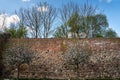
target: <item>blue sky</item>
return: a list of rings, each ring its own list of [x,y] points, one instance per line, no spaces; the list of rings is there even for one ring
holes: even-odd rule
[[[92,2],[93,4],[98,5],[98,6],[102,12],[103,13],[106,15],[109,23],[109,27],[116,31],[120,37],[120,0],[92,0]],[[24,7],[22,8],[26,7],[30,7],[37,4],[39,2],[47,2],[52,5],[56,7],[60,7],[59,8],[63,5],[61,4],[65,4],[70,1],[70,0],[4,0],[0,0],[0,11],[3,11],[7,13],[5,14],[12,15],[13,15],[15,11],[15,10],[19,10],[19,8]],[[78,4],[83,2],[85,0],[71,0],[71,1],[78,3]]]

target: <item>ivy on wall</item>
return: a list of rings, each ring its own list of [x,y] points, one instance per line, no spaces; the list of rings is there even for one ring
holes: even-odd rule
[[[8,33],[1,33],[0,36],[0,77],[4,76],[3,75],[3,70],[4,64],[1,62],[3,62],[2,59],[2,51],[4,50],[5,46],[5,45],[10,37],[10,34]]]

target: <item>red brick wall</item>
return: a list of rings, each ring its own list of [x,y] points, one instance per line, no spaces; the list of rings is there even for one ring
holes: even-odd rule
[[[66,49],[66,46],[70,44],[75,39],[10,39],[7,45],[7,48],[13,47],[21,45],[28,47],[33,50],[40,54],[43,58],[42,62],[43,60],[44,61],[46,66],[46,70],[43,71],[47,71],[47,77],[58,78],[75,77],[76,75],[76,74],[73,70],[69,70],[72,68],[67,69],[65,68],[64,61],[62,55],[63,57],[63,53]],[[118,38],[105,39],[101,38],[92,38],[90,39],[79,39],[79,41],[84,42],[84,41],[88,42],[90,46],[92,51],[93,51],[93,55],[92,55],[90,63],[89,63],[86,65],[79,65],[81,66],[80,71],[80,77],[87,78],[95,78],[100,77],[104,78],[109,77],[111,76],[112,78],[120,76],[120,73],[117,72],[115,73],[114,65],[113,67],[111,67],[111,63],[109,64],[105,64],[110,62],[104,62],[104,59],[103,62],[99,62],[100,59],[102,59],[100,53],[104,54],[111,58],[114,54],[116,58],[117,54],[118,56],[117,52],[118,53],[120,54],[120,39]],[[39,71],[34,73],[39,73],[35,75],[39,77],[44,74],[42,73],[41,72],[43,68],[40,68],[40,70],[37,70]],[[38,65],[43,63],[39,61],[37,61]],[[110,70],[106,69],[106,67],[108,67],[110,67],[109,69]],[[111,53],[110,55],[107,53]],[[102,58],[104,56],[103,54]],[[105,71],[104,68],[104,66],[105,67]],[[105,58],[107,59],[106,56]],[[112,71],[114,72],[111,72]]]

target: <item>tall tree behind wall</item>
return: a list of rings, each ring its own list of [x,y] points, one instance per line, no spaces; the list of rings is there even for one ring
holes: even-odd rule
[[[63,27],[58,28],[55,33],[55,35],[59,33],[63,33],[68,36],[70,32],[71,33],[73,34],[80,35],[81,33],[85,33],[85,37],[88,38],[96,36],[94,33],[98,34],[99,33],[103,30],[104,28],[104,31],[107,26],[108,28],[108,24],[106,16],[97,12],[98,10],[97,6],[95,6],[87,0],[85,0],[85,2],[84,3],[79,5],[74,3],[75,2],[71,2],[69,5],[69,3],[65,5],[66,6],[61,9],[64,11],[60,12],[63,14],[62,17],[61,21],[63,21],[62,26]],[[73,9],[72,11],[69,11],[69,8],[70,10]],[[70,8],[71,6],[73,8]],[[78,36],[79,38],[81,37],[79,36]],[[62,36],[64,37],[63,34]],[[72,29],[72,33],[71,31]],[[74,33],[73,31],[74,29]],[[98,33],[96,33],[97,31]],[[73,37],[75,37],[74,35]],[[68,16],[65,16],[66,15]],[[67,26],[64,26],[65,25]],[[65,32],[62,32],[63,31]]]
[[[28,27],[30,31],[32,36],[35,38],[41,37],[41,33],[42,25],[41,27],[42,22],[41,13],[37,11],[37,7],[33,6],[32,8],[24,9],[21,11],[23,12],[19,11],[22,13],[20,13],[22,16],[21,15],[22,19],[25,19],[24,25]]]
[[[68,38],[69,30],[69,26],[67,24],[68,20],[69,20],[71,15],[76,12],[79,12],[79,8],[77,4],[76,4],[71,1],[67,4],[62,6],[63,7],[59,9],[60,11],[60,19],[61,21],[59,22],[63,24],[59,27],[57,29],[55,32],[54,36],[57,37],[61,37]]]
[[[56,8],[55,8],[49,4],[45,2],[46,3],[40,3],[38,4],[39,8],[38,6],[38,11],[41,12],[42,16],[42,18],[43,24],[42,22],[43,27],[43,31],[41,32],[43,32],[43,36],[44,38],[48,38],[50,33],[51,33],[53,24],[57,15],[56,12]]]
[[[45,2],[44,3],[40,2],[39,2],[37,6],[34,6],[30,8],[25,9],[25,8],[19,10],[19,12],[17,12],[21,20],[22,21],[20,21],[22,25],[26,26],[28,30],[31,34],[32,37],[35,38],[48,38],[50,33],[51,33],[52,28],[54,21],[56,17],[56,9],[49,4]]]
[[[107,38],[114,38],[118,37],[117,33],[113,30],[110,28],[107,30],[106,29],[105,36]]]

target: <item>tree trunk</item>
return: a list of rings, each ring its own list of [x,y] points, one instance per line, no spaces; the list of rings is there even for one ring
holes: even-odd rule
[[[18,73],[17,71],[17,80],[19,80],[20,70],[20,64],[18,64],[17,69]]]
[[[77,79],[79,79],[79,64],[76,64],[76,68],[77,74]]]
[[[27,78],[30,78],[30,63],[28,63],[28,73]]]

